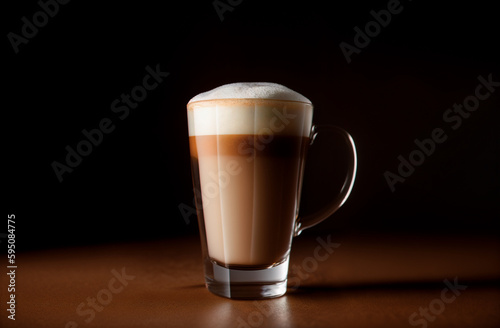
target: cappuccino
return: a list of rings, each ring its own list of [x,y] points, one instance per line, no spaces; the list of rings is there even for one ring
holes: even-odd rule
[[[305,154],[309,143],[313,110],[311,102],[303,96],[281,85],[272,83],[235,83],[222,86],[194,97],[188,104],[189,139],[194,185],[200,191],[197,195],[199,223],[202,236],[206,236],[206,247],[211,261],[228,268],[260,268],[271,267],[284,261],[288,256],[298,210]]]

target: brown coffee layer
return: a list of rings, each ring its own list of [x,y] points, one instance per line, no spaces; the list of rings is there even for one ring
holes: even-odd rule
[[[217,262],[227,266],[270,266],[285,259],[289,250],[300,197],[299,192],[305,154],[310,139],[305,137],[277,135],[268,136],[256,135],[209,135],[190,137],[191,153],[194,184],[197,189],[197,205],[201,231],[205,233],[209,256]]]

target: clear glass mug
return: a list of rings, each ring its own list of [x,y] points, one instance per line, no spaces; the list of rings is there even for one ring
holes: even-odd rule
[[[217,295],[235,299],[257,299],[277,297],[285,294],[287,286],[288,262],[293,237],[330,216],[346,201],[353,187],[357,165],[355,144],[351,136],[343,129],[331,126],[318,128],[312,125],[313,105],[307,102],[264,99],[235,98],[195,101],[188,104],[188,127],[193,180],[204,264],[205,280],[208,290]],[[302,217],[298,215],[306,152],[322,128],[333,130],[348,143],[350,151],[350,166],[340,193],[322,209],[311,215]]]

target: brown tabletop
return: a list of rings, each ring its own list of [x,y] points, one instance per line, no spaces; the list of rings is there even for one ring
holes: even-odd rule
[[[204,286],[200,246],[197,236],[161,241],[48,250],[17,254],[16,283],[16,321],[9,320],[4,308],[1,320],[2,327],[500,327],[500,243],[494,238],[473,236],[421,237],[378,235],[351,235],[336,238],[325,234],[300,236],[294,240],[289,273],[289,290],[285,296],[276,299],[255,301],[235,301],[212,295]],[[8,275],[2,274],[2,304],[6,304]]]

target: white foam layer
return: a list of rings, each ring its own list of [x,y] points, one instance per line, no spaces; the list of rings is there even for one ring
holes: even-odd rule
[[[189,136],[212,135],[232,134],[275,135],[309,136],[312,123],[313,109],[311,104],[299,102],[259,101],[232,101],[222,101],[195,103],[189,105],[188,114],[188,124]]]
[[[201,93],[191,99],[189,103],[200,101],[222,99],[234,99],[238,98],[253,99],[270,99],[295,101],[311,103],[311,101],[299,93],[292,90],[280,84],[264,82],[248,82],[244,83],[233,83],[224,85],[203,93]]]

